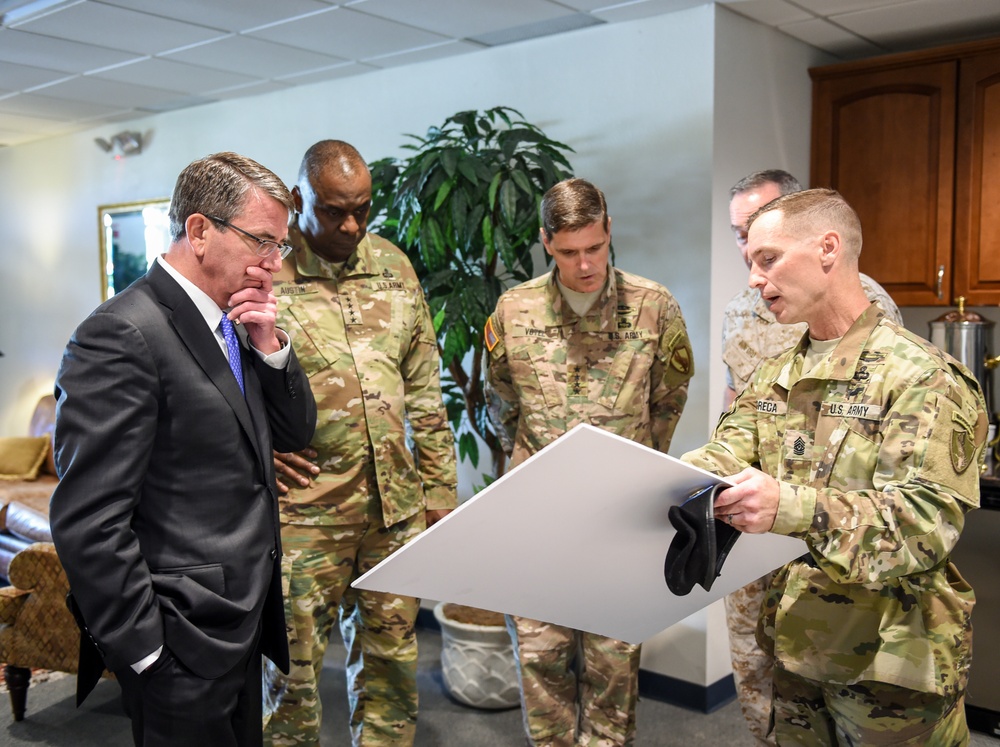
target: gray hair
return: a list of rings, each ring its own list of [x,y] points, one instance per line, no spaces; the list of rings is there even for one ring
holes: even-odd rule
[[[779,169],[772,169],[753,172],[739,180],[730,190],[730,199],[741,193],[757,189],[768,184],[773,184],[777,186],[781,196],[804,190],[801,184],[790,172]]]
[[[195,213],[229,221],[239,216],[248,195],[255,190],[261,191],[284,205],[291,213],[295,208],[290,192],[280,178],[265,167],[250,158],[231,152],[222,152],[207,156],[188,165],[178,176],[171,199],[169,213],[171,239],[176,242],[185,235],[186,219]]]

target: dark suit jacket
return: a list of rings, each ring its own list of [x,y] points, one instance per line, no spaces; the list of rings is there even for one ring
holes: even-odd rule
[[[285,370],[271,369],[243,344],[244,398],[214,335],[186,293],[163,268],[155,264],[145,276],[101,306],[77,328],[66,350],[57,379],[56,458],[61,480],[50,502],[52,536],[86,625],[111,671],[122,670],[164,645],[188,668],[204,678],[217,678],[231,669],[252,644],[258,622],[262,621],[262,651],[286,672],[288,656],[280,582],[280,544],[272,445],[282,451],[304,448],[312,437],[316,418],[315,401],[293,352]]]

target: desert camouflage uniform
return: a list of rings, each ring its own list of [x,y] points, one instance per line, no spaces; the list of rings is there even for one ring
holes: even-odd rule
[[[724,599],[733,672],[741,708],[751,732],[759,743],[774,744],[773,737],[767,736],[771,709],[773,660],[757,646],[755,634],[760,611],[765,593],[773,577],[771,573],[728,595]],[[758,367],[764,360],[778,355],[799,342],[806,330],[806,323],[780,324],[762,299],[758,289],[748,287],[734,297],[725,307],[722,339],[723,359],[727,367],[727,384],[738,394],[744,390]],[[866,275],[860,275],[861,283],[869,300],[879,303],[889,319],[902,325],[902,320],[896,305],[880,285]]]
[[[655,283],[609,267],[609,282],[588,313],[581,318],[566,303],[555,281],[555,271],[505,292],[486,326],[485,341],[489,356],[488,381],[496,419],[513,432],[512,467],[580,423],[587,423],[666,452],[687,396],[687,383],[693,372],[691,348],[679,307],[667,290]],[[634,737],[639,646],[523,618],[507,619],[517,653],[525,727],[533,745],[587,745],[594,747],[629,744]],[[574,656],[579,656],[580,682],[572,669]]]
[[[779,507],[771,532],[804,538],[810,553],[778,570],[767,592],[757,632],[758,643],[775,661],[774,684],[775,733],[778,744],[830,744],[834,721],[865,736],[842,744],[873,744],[873,735],[913,738],[914,721],[936,712],[944,722],[923,724],[914,744],[960,744],[966,730],[962,703],[971,655],[971,612],[975,595],[948,560],[970,509],[978,506],[979,477],[987,420],[979,384],[960,363],[885,318],[885,314],[875,303],[862,314],[832,352],[806,376],[800,375],[809,338],[779,357],[763,363],[752,382],[720,422],[710,444],[681,457],[699,467],[727,477],[753,465],[780,481]],[[952,735],[956,741],[936,741]]]
[[[355,745],[412,744],[417,713],[415,621],[419,602],[409,597],[349,590],[349,583],[425,528],[425,510],[454,508],[457,502],[454,444],[440,394],[438,350],[429,312],[411,264],[398,248],[378,237],[368,234],[341,269],[315,256],[295,228],[288,239],[297,248],[275,279],[279,325],[290,332],[299,361],[309,376],[320,416],[313,444],[321,471],[309,488],[293,488],[280,500],[291,666],[288,689],[267,727],[273,745],[318,744],[321,715],[318,687],[323,657],[340,604],[340,627],[349,651],[347,665],[352,737]],[[406,420],[411,428],[415,454],[407,445]]]

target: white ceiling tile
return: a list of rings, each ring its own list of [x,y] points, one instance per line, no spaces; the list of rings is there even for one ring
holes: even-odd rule
[[[349,9],[447,36],[459,38],[473,36],[501,29],[525,25],[569,14],[568,8],[546,0],[513,0],[474,2],[467,0],[422,0],[418,3],[408,0],[356,0],[345,4]]]
[[[261,81],[261,82],[244,86],[237,87],[230,89],[211,92],[212,97],[218,99],[228,99],[259,95],[287,89],[291,87],[291,84],[279,81]]]
[[[120,51],[48,37],[9,28],[0,28],[0,60],[72,73],[79,73],[136,59],[136,54]]]
[[[478,51],[484,48],[480,45],[463,41],[452,41],[446,43],[411,51],[374,58],[365,60],[369,64],[381,68],[395,67]]]
[[[1000,34],[1000,2],[992,0],[912,0],[910,2],[873,9],[837,15],[831,19],[844,27],[881,45],[894,50],[912,49],[932,43],[948,43]]]
[[[912,0],[794,0],[797,4],[819,16],[828,17],[841,13],[874,8],[910,2]]]
[[[67,77],[65,72],[56,71],[30,66],[0,61],[0,81],[3,86],[12,90],[21,90],[28,89]]]
[[[705,0],[628,0],[628,1],[615,4],[608,3],[604,7],[593,10],[593,15],[607,22],[620,22],[634,20],[677,11],[706,4]]]
[[[856,58],[884,54],[887,50],[868,41],[825,20],[817,18],[809,21],[780,25],[779,30],[806,43],[842,58]]]
[[[332,8],[325,12],[302,19],[249,32],[250,36],[303,49],[350,59],[363,59],[393,52],[422,47],[446,41],[445,37],[398,23],[344,8]]]
[[[167,17],[203,26],[235,32],[270,24],[285,19],[329,8],[329,4],[317,0],[221,0],[139,0],[101,0],[102,2],[121,7]]]
[[[764,24],[773,26],[807,20],[814,18],[813,14],[783,0],[729,0],[720,4],[735,12]]]
[[[65,100],[29,93],[6,98],[0,100],[0,112],[49,119],[73,121],[108,114],[117,108],[95,103]]]
[[[604,8],[614,3],[609,0],[559,0],[560,4],[582,12],[589,12],[600,8]]]
[[[378,70],[375,66],[363,63],[347,62],[336,66],[298,73],[281,78],[295,85],[307,84],[348,77]]]
[[[178,92],[87,76],[79,76],[68,80],[38,89],[34,92],[47,97],[100,104],[118,109],[144,108],[165,100],[176,99]]]
[[[252,76],[200,66],[191,65],[164,58],[149,58],[134,63],[105,70],[93,75],[95,77],[193,94],[250,83],[257,79]]]
[[[593,14],[579,13],[570,14],[525,25],[505,28],[471,37],[469,40],[488,47],[519,42],[532,39],[564,33],[607,23]]]
[[[218,30],[95,2],[86,2],[71,5],[61,10],[16,25],[18,30],[141,54],[153,54],[217,38],[224,33]]]
[[[254,77],[275,79],[290,74],[329,66],[348,61],[331,53],[325,55],[263,40],[239,35],[162,56],[167,59],[244,74]]]
[[[177,95],[176,98],[168,99],[143,107],[143,111],[156,112],[174,111],[214,102],[219,99],[213,96],[187,95]]]

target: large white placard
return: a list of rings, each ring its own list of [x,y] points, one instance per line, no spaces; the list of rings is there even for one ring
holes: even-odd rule
[[[709,593],[698,586],[687,596],[674,596],[665,585],[663,570],[666,553],[675,532],[667,516],[670,505],[682,503],[693,491],[724,480],[671,457],[589,425],[579,425],[516,467],[415,539],[355,581],[354,587],[453,602],[546,621],[635,643],[639,643],[738,588],[806,552],[803,541],[776,535],[741,535]]]

